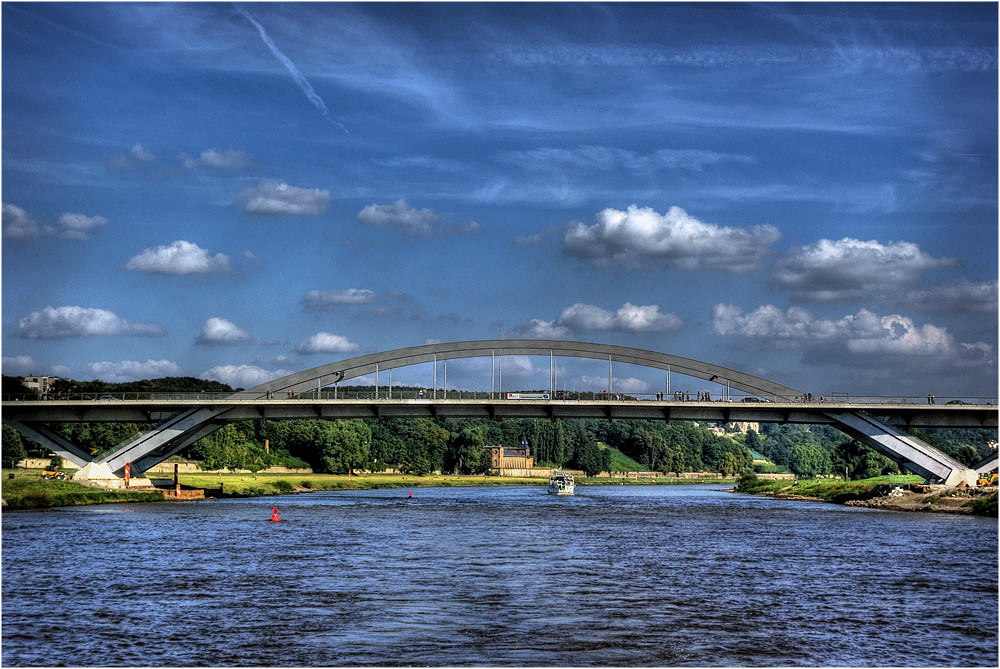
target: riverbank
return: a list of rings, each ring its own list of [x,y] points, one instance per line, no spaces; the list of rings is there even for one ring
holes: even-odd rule
[[[949,488],[923,485],[920,476],[885,476],[857,481],[824,480],[770,481],[751,478],[741,479],[735,488],[736,492],[769,496],[781,499],[796,499],[825,502],[895,511],[947,513],[997,517],[997,488]]]
[[[542,478],[436,474],[422,475],[372,473],[360,475],[285,473],[254,474],[238,473],[200,472],[178,474],[178,482],[183,491],[203,491],[207,498],[254,497],[328,490],[356,490],[398,488],[445,487],[544,486],[549,482]],[[7,510],[122,502],[144,502],[170,500],[174,479],[150,477],[158,488],[148,492],[112,490],[90,487],[71,481],[47,480],[41,479],[41,470],[20,470],[10,479],[11,470],[3,470],[3,508]],[[696,483],[734,484],[734,479],[695,479],[673,478],[651,479],[613,479],[593,477],[578,479],[578,485],[688,485]]]

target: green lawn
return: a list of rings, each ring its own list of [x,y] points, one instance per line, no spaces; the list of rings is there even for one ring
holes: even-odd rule
[[[164,500],[161,492],[147,492],[108,490],[90,487],[67,480],[42,480],[40,470],[21,470],[17,472],[4,469],[2,473],[2,496],[6,509],[26,509],[122,502],[147,502]],[[10,478],[11,473],[15,474],[14,478]]]

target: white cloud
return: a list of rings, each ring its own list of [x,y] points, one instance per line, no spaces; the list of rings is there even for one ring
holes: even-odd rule
[[[371,302],[375,298],[375,293],[368,289],[350,288],[352,289],[326,291],[312,290],[303,297],[303,301],[306,310],[329,310],[338,305],[353,304],[363,304]]]
[[[673,313],[660,313],[658,305],[635,305],[627,302],[614,313],[593,305],[577,303],[565,308],[556,321],[557,324],[565,326],[572,330],[586,332],[597,331],[644,332],[658,332],[678,330],[683,324],[682,320]]]
[[[154,324],[132,323],[107,310],[96,308],[86,308],[78,306],[64,306],[56,307],[49,306],[19,319],[15,334],[20,337],[29,339],[46,338],[58,338],[84,336],[110,336],[124,334],[143,336],[159,336],[165,334],[162,328]]]
[[[921,250],[918,245],[908,242],[891,242],[883,244],[875,240],[863,241],[851,238],[836,240],[823,239],[788,254],[776,263],[773,274],[774,281],[781,287],[792,291],[801,298],[816,300],[839,300],[857,298],[878,290],[892,289],[914,281],[922,270],[955,265],[955,259],[935,259]]]
[[[212,257],[208,251],[191,242],[178,240],[169,245],[162,245],[152,249],[146,249],[138,255],[130,259],[125,265],[125,269],[129,270],[182,276],[192,274],[227,273],[230,269],[228,256],[220,253]]]
[[[224,151],[219,151],[214,148],[210,148],[202,151],[198,158],[191,158],[184,154],[179,156],[185,169],[194,169],[200,167],[209,167],[219,169],[238,169],[246,167],[251,163],[247,152],[240,150],[228,149]]]
[[[11,376],[27,376],[45,373],[47,367],[30,356],[23,355],[17,356],[2,356],[2,370],[3,374]]]
[[[22,239],[39,236],[46,232],[46,228],[39,223],[25,210],[12,204],[4,202],[2,206],[2,237],[16,239]]]
[[[905,302],[930,311],[985,313],[998,311],[998,281],[986,281],[974,282],[966,280],[948,284],[940,285],[925,291],[912,291],[906,295]]]
[[[954,339],[947,329],[932,324],[916,325],[912,319],[898,314],[881,316],[862,308],[855,314],[848,314],[836,321],[816,317],[801,307],[791,307],[787,311],[773,305],[765,305],[745,315],[740,308],[732,305],[718,304],[713,309],[712,318],[715,331],[723,335],[737,334],[747,337],[762,337],[794,342],[808,346],[828,346],[832,343],[844,343],[848,352],[860,354],[952,355],[956,349]]]
[[[319,332],[298,345],[295,350],[299,353],[305,354],[322,353],[350,353],[359,350],[359,345],[340,335],[336,335],[325,332]]]
[[[209,380],[216,380],[236,388],[250,388],[281,377],[287,376],[293,372],[284,369],[272,370],[267,370],[251,365],[224,365],[214,367],[201,373],[198,378]]]
[[[136,142],[129,151],[129,157],[136,161],[145,162],[155,161],[157,157],[147,150],[140,144]]]
[[[148,359],[144,362],[128,360],[117,362],[97,362],[88,364],[86,368],[95,378],[109,382],[123,382],[168,376],[179,376],[183,374],[182,368],[174,362],[166,360],[154,360]]]
[[[75,213],[63,213],[60,217],[58,221],[59,228],[57,232],[58,236],[69,239],[77,239],[84,240],[89,239],[90,234],[107,224],[107,219],[101,216],[87,216],[83,214]]]
[[[612,391],[616,393],[639,394],[648,393],[651,388],[650,384],[643,380],[632,377],[623,377],[621,378],[612,376]],[[584,385],[607,392],[608,387],[608,377],[590,376],[581,376],[581,381]]]
[[[47,236],[56,236],[67,239],[87,240],[93,232],[107,224],[107,219],[101,216],[88,216],[77,213],[63,213],[60,217],[56,226],[41,223],[37,221],[23,209],[12,204],[2,203],[2,213],[3,237],[14,239],[25,239],[30,237]]]
[[[548,321],[536,318],[531,320],[526,324],[521,325],[506,333],[509,336],[522,338],[541,339],[553,339],[558,340],[571,338],[572,332],[568,327],[556,324],[554,321]]]
[[[628,332],[665,332],[679,330],[683,325],[683,321],[673,313],[661,313],[658,305],[635,305],[627,301],[615,313],[590,304],[577,303],[565,308],[553,322],[535,318],[507,334],[531,338],[560,339],[570,337],[573,333],[601,331]]]
[[[230,321],[219,317],[210,317],[204,324],[201,332],[196,341],[202,344],[236,344],[248,342],[252,340],[251,335]]]
[[[595,266],[670,267],[687,270],[704,269],[719,269],[736,272],[749,271],[758,267],[771,244],[781,236],[774,226],[764,225],[746,229],[719,226],[702,222],[675,205],[662,215],[650,208],[630,205],[626,211],[608,208],[599,212],[592,227],[576,221],[569,224],[564,232],[563,249],[565,253],[591,261]]]
[[[481,227],[479,223],[473,219],[465,223],[452,225],[444,227],[443,232],[450,234],[461,234],[474,233],[480,231]]]
[[[442,218],[429,209],[415,209],[410,206],[405,199],[401,199],[390,205],[383,205],[371,204],[362,209],[357,215],[357,220],[363,224],[395,228],[407,234],[417,236],[426,236],[432,233],[432,223],[438,222]]]
[[[234,198],[236,202],[243,203],[245,213],[266,214],[317,215],[325,211],[332,199],[328,190],[301,188],[289,185],[285,182],[271,181],[264,181],[257,185],[242,191]]]
[[[656,170],[673,169],[700,171],[707,166],[728,162],[753,163],[753,157],[737,154],[726,154],[708,150],[690,149],[662,149],[647,153],[640,153],[626,149],[596,145],[582,145],[574,148],[542,147],[534,149],[501,152],[497,157],[500,161],[534,171],[565,173],[566,168],[595,171],[625,171],[635,174],[648,174]]]

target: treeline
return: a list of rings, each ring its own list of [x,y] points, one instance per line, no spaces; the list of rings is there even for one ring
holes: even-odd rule
[[[201,461],[205,468],[242,468],[254,470],[269,466],[268,455],[323,473],[342,473],[352,469],[380,471],[391,469],[414,474],[426,474],[437,471],[479,475],[489,468],[488,445],[518,446],[523,436],[529,442],[536,465],[580,469],[591,475],[610,470],[611,453],[602,448],[580,422],[542,419],[511,419],[496,421],[484,419],[461,419],[399,418],[393,419],[295,420],[287,421],[250,420],[228,424],[192,445],[186,454],[189,458]]]
[[[774,463],[786,467],[799,476],[812,476],[833,474],[846,475],[852,479],[870,478],[875,476],[902,473],[898,464],[832,427],[822,425],[763,424],[761,435],[751,430],[745,435],[744,442],[747,447],[762,454]],[[997,443],[998,434],[995,429],[929,429],[924,431],[910,430],[910,433],[968,466],[973,466],[996,449],[989,442]]]
[[[419,475],[439,471],[469,474],[484,473],[489,467],[488,446],[518,446],[524,439],[529,444],[536,466],[579,469],[591,476],[611,469],[611,446],[655,472],[719,471],[730,477],[750,468],[753,460],[747,447],[730,437],[718,435],[697,423],[667,423],[632,420],[462,419],[401,418],[397,419],[304,420],[284,421],[253,420],[231,423],[191,446],[187,457],[203,462],[205,468],[259,468],[267,465],[265,441],[272,456],[307,463],[314,471],[334,473],[355,469],[382,471],[389,468]]]

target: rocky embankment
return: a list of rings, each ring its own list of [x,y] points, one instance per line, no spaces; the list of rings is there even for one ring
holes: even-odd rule
[[[949,487],[889,481],[875,479],[848,482],[825,480],[806,480],[790,482],[765,481],[753,477],[740,479],[736,488],[737,492],[766,495],[782,499],[796,499],[831,502],[840,504],[895,511],[912,511],[997,516],[997,487]]]
[[[993,515],[996,515],[997,501],[997,487],[969,488],[945,488],[938,486],[910,485],[908,486],[876,486],[872,495],[865,498],[843,500],[845,505],[896,511],[915,511],[945,513],[971,514],[976,512],[977,502],[987,505],[992,495]]]

